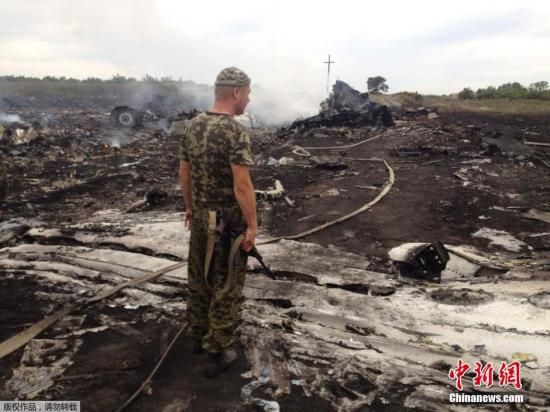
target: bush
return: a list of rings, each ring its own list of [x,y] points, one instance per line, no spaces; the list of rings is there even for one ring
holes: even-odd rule
[[[512,99],[533,99],[550,100],[550,91],[548,82],[544,81],[533,83],[527,88],[522,85],[518,82],[506,83],[501,85],[496,88],[492,86],[485,88],[479,88],[475,93],[475,97],[478,99],[493,99],[497,98]],[[472,98],[469,87],[462,90],[459,94],[459,98],[464,99]]]

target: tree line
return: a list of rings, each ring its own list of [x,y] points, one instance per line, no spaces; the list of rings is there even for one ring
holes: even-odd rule
[[[57,82],[80,83],[115,83],[119,84],[128,83],[136,83],[140,82],[147,83],[186,83],[190,81],[184,81],[180,78],[179,80],[174,80],[171,76],[157,78],[147,74],[139,80],[137,78],[124,76],[117,73],[109,79],[103,79],[95,77],[90,77],[83,79],[77,79],[75,78],[62,76],[58,77],[54,76],[34,77],[20,76],[10,75],[0,76],[0,81],[38,81]]]
[[[497,87],[491,86],[484,88],[480,88],[475,91],[468,87],[463,89],[463,90],[457,94],[460,99],[496,99],[500,98],[515,99],[535,99],[550,100],[550,94],[549,83],[546,81],[538,81],[526,87],[517,82],[503,84]]]

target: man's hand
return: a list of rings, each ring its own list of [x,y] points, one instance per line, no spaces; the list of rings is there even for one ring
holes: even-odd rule
[[[248,252],[254,247],[255,243],[256,230],[252,228],[247,228],[245,233],[245,237],[241,244],[241,249],[242,249],[246,252]]]
[[[191,209],[186,209],[185,214],[185,222],[184,220],[185,227],[191,230],[192,217],[192,213]]]

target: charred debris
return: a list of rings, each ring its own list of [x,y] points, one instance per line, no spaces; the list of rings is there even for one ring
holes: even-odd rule
[[[151,100],[145,103],[138,109],[125,105],[116,106],[110,113],[110,121],[113,126],[125,128],[134,128],[143,126],[144,121],[150,123],[155,122],[154,125],[168,128],[173,121],[177,120],[192,119],[198,112],[195,108],[190,111],[181,111],[175,112],[170,106],[166,97],[159,95],[154,95]]]

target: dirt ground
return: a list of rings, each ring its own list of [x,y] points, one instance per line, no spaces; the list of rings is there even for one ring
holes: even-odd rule
[[[363,214],[300,240],[339,249],[364,257],[367,269],[397,277],[387,251],[406,242],[440,242],[456,245],[471,245],[486,253],[506,258],[512,250],[495,241],[493,230],[511,236],[516,260],[546,259],[550,250],[550,223],[521,216],[531,210],[550,211],[550,147],[524,145],[525,140],[550,144],[550,115],[508,115],[449,112],[431,116],[422,110],[412,114],[396,110],[394,127],[327,127],[298,130],[251,130],[256,165],[251,169],[256,189],[267,190],[280,180],[293,207],[283,199],[258,203],[264,236],[285,236],[297,234],[351,212],[374,199],[388,182],[388,171],[380,159],[384,159],[395,173],[395,183],[386,197]],[[84,221],[98,212],[115,209],[123,211],[152,191],[163,194],[157,203],[134,209],[130,214],[183,212],[183,201],[177,184],[177,141],[166,131],[147,126],[134,130],[122,130],[109,125],[108,111],[48,109],[49,126],[36,127],[38,136],[27,144],[15,145],[1,142],[0,149],[9,177],[9,193],[2,206],[0,222],[15,218],[33,218],[61,228]],[[86,307],[72,314],[83,329],[99,328],[79,344],[70,364],[52,387],[41,393],[40,399],[79,399],[84,411],[116,410],[148,375],[183,321],[183,311],[166,313],[154,306],[129,307],[100,303],[92,309]],[[205,359],[190,354],[190,341],[184,336],[177,341],[149,389],[127,409],[134,411],[236,411],[263,410],[245,405],[240,398],[251,366],[241,345],[239,364],[213,383],[200,375]],[[59,283],[47,287],[33,276],[2,267],[0,281],[0,342],[73,300],[75,289]],[[293,385],[291,392],[281,395],[267,389],[264,399],[277,399],[281,411],[336,411],[326,397],[315,393],[307,396],[300,386]],[[403,405],[404,400],[414,389],[397,381],[387,389],[389,399],[378,398],[362,410],[431,410]],[[20,349],[0,361],[0,399],[12,399],[14,391],[5,388],[24,351]],[[350,397],[371,391],[369,380],[357,380],[353,392],[334,386],[332,397]],[[180,303],[185,301],[185,287],[165,279],[159,284],[173,288],[161,295]],[[48,239],[30,236],[3,242],[0,246],[15,246],[20,242],[48,245]],[[44,117],[44,110],[22,109],[16,113],[29,123]],[[143,249],[142,254],[178,261],[179,257],[170,252],[153,252]],[[286,306],[282,299],[263,302],[270,311]],[[59,329],[48,330],[39,337],[43,339],[59,337]],[[315,149],[319,147],[353,145],[371,139],[348,149]],[[296,145],[306,149],[310,156],[293,154]],[[67,234],[66,246],[76,247],[80,245]],[[120,328],[102,328],[107,320]],[[125,236],[123,229],[112,236]],[[540,269],[548,271],[549,260]]]

